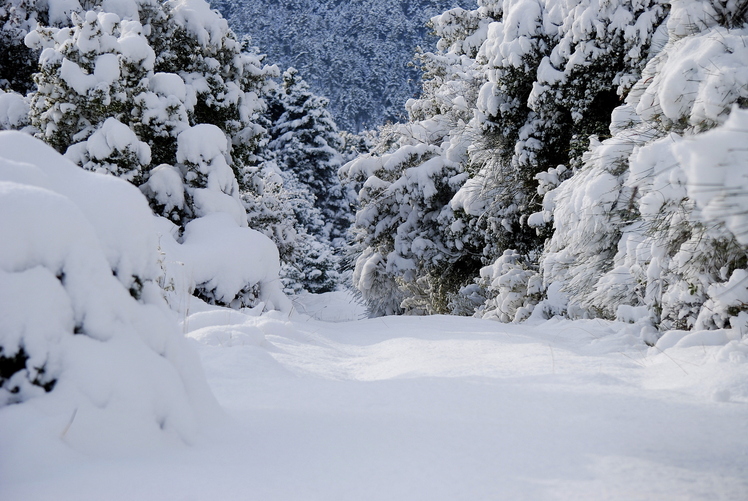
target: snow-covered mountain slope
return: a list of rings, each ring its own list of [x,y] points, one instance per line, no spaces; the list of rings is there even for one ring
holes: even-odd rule
[[[221,12],[235,32],[252,36],[252,43],[269,56],[268,62],[284,67],[294,66],[312,86],[313,91],[330,99],[330,108],[340,129],[355,131],[382,124],[385,120],[395,120],[403,114],[405,101],[420,92],[420,71],[410,65],[417,45],[430,50],[437,40],[430,36],[425,25],[431,17],[453,7],[474,8],[475,0],[363,0],[351,2],[336,0],[211,0],[211,5]]]
[[[210,387],[232,420],[217,435],[207,436],[190,447],[182,445],[99,461],[44,442],[23,443],[0,428],[0,498],[7,501],[36,499],[75,500],[306,500],[415,501],[498,500],[533,501],[744,500],[748,495],[748,344],[727,339],[727,331],[671,332],[652,349],[628,332],[633,326],[596,320],[554,320],[533,324],[511,325],[465,317],[392,317],[337,323],[322,322],[305,315],[252,315],[216,308],[191,313],[182,324],[201,356]],[[358,313],[341,294],[303,297],[295,309],[338,319],[357,318]]]

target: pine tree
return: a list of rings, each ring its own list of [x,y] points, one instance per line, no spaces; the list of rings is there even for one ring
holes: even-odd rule
[[[281,276],[285,291],[290,294],[306,291],[317,293],[333,291],[340,285],[339,261],[328,239],[307,230],[309,226],[323,227],[321,216],[309,191],[297,180],[292,172],[283,172],[271,157],[254,168],[251,187],[242,193],[242,199],[250,226],[263,233],[276,243],[282,263]]]
[[[136,21],[121,23],[118,16],[111,13],[89,11],[81,15],[72,13],[72,27],[63,29],[41,28],[34,31],[35,48],[48,48],[40,62],[40,72],[35,77],[37,89],[31,97],[31,122],[40,132],[42,139],[64,154],[69,146],[87,139],[108,118],[115,118],[127,125],[133,96],[144,90],[143,81],[152,70],[155,56],[142,34],[143,27]]]
[[[419,56],[424,73],[423,97],[408,102],[409,123],[382,127],[371,153],[349,163],[340,171],[345,184],[359,192],[359,207],[354,228],[354,284],[362,293],[372,314],[417,313],[445,313],[450,311],[449,298],[476,275],[481,265],[480,252],[454,233],[460,229],[451,224],[451,201],[468,176],[470,134],[466,132],[466,125],[471,119],[480,87],[486,77],[477,58],[488,25],[496,19],[493,2],[483,2],[477,11],[454,9],[432,20],[434,29],[441,38],[437,53],[424,53]]]
[[[528,280],[537,283],[538,261],[547,240],[553,234],[552,215],[541,210],[542,195],[573,174],[582,162],[582,155],[588,148],[590,134],[607,135],[610,114],[640,74],[656,31],[668,12],[661,2],[567,2],[557,3],[530,0],[505,4],[502,24],[490,28],[483,50],[487,60],[488,83],[483,87],[472,125],[480,130],[472,158],[476,173],[456,198],[456,216],[473,239],[487,238],[481,246],[493,267],[480,273],[492,275],[499,269],[509,269],[507,278],[493,277],[496,288],[483,282],[486,297],[513,293],[501,284],[514,282],[515,271],[502,264],[508,251],[517,251],[519,258],[515,265],[526,271],[535,271],[535,275],[522,273]],[[528,302],[522,306],[522,312],[529,313],[538,294],[527,294]],[[528,281],[525,288],[536,290]],[[592,240],[606,237],[598,234]]]
[[[513,320],[526,316],[541,297],[539,260],[546,241],[554,232],[552,211],[543,211],[542,198],[581,167],[591,134],[606,134],[610,114],[641,73],[668,9],[660,2],[548,2],[544,0],[485,1],[475,10],[452,9],[431,21],[439,40],[437,52],[420,55],[424,72],[424,96],[407,104],[411,119],[406,128],[382,130],[376,155],[382,158],[376,163],[365,157],[347,166],[345,172],[359,189],[362,207],[357,216],[358,274],[353,276],[363,284],[383,284],[382,290],[392,289],[393,281],[401,287],[383,310],[394,312],[404,305],[416,312],[468,312],[485,301],[484,314],[505,300],[512,305],[497,317]],[[416,166],[436,165],[435,157],[442,157],[452,171],[440,188],[439,211],[404,188],[413,180]],[[424,223],[411,227],[405,221],[413,208]],[[391,276],[390,280],[366,278],[364,271]],[[414,252],[424,248],[439,249],[430,256]],[[426,214],[435,213],[436,229]],[[418,237],[436,245],[424,247]],[[447,172],[434,167],[432,172]]]
[[[745,22],[745,11],[739,2],[706,2],[672,3],[665,47],[651,51],[640,79],[632,86],[624,105],[615,110],[610,130],[613,137],[593,146],[576,175],[545,195],[546,212],[552,213],[555,231],[541,262],[546,283],[563,294],[567,315],[618,318],[632,305],[644,310],[641,320],[662,330],[735,326],[743,312],[738,297],[748,297],[740,284],[747,262],[745,248],[723,219],[708,216],[709,202],[699,198],[708,191],[707,200],[730,191],[714,182],[718,172],[728,172],[732,161],[714,157],[717,151],[731,156],[729,147],[720,146],[721,135],[734,133],[723,125],[738,119],[748,81],[716,86],[711,82],[724,82],[746,56],[744,35],[729,29]],[[721,298],[727,283],[733,284],[729,298]],[[700,191],[706,174],[710,188]],[[722,214],[730,214],[723,205]]]
[[[24,39],[27,33],[36,26],[37,8],[35,0],[6,0],[0,6],[0,47],[4,47],[0,54],[0,90],[12,90],[24,94],[31,90],[33,86],[32,75],[36,70],[39,53],[27,47],[24,43]]]
[[[343,141],[327,108],[328,101],[324,98],[314,95],[295,69],[291,68],[284,72],[282,86],[269,96],[267,117],[271,124],[268,148],[283,171],[291,172],[302,186],[309,190],[322,219],[322,225],[313,218],[307,218],[307,230],[333,242],[336,247],[341,247],[352,220],[350,205],[344,196],[337,172],[342,165]]]
[[[247,227],[248,219],[241,192],[255,187],[259,160],[255,153],[266,132],[260,124],[264,104],[261,97],[272,85],[270,78],[276,74],[275,67],[262,66],[262,58],[238,42],[224,20],[202,0],[186,0],[162,3],[155,0],[144,0],[134,10],[120,3],[87,2],[86,9],[72,12],[69,27],[39,27],[26,38],[36,50],[43,50],[39,73],[34,76],[38,87],[31,97],[31,119],[40,137],[86,169],[112,174],[134,183],[149,198],[153,211],[170,219],[183,231],[191,221],[217,212],[229,214],[238,227]],[[245,307],[258,299],[251,283],[235,299],[211,295],[217,283],[197,284],[196,294],[207,300]]]
[[[67,28],[39,28],[30,36],[36,50],[47,49],[40,63],[42,71],[36,76],[37,90],[32,96],[32,122],[44,140],[82,165],[93,170],[108,170],[103,165],[120,165],[119,170],[111,172],[139,185],[149,182],[149,171],[160,165],[177,166],[178,136],[197,124],[214,124],[230,139],[229,148],[225,153],[233,174],[240,183],[246,184],[263,131],[256,118],[264,106],[260,97],[268,88],[275,68],[262,65],[260,56],[244,51],[223,20],[201,0],[161,4],[155,1],[141,2],[137,13],[127,12],[123,18],[114,13],[102,11],[97,1],[88,6],[96,10],[71,14],[72,26]],[[150,159],[143,165],[143,157],[112,150],[113,158],[105,158],[100,151],[86,151],[97,144],[91,139],[107,119],[114,119],[133,130],[138,140],[150,147]],[[183,225],[202,210],[192,206],[192,196],[170,195],[172,201],[181,200],[187,205],[180,207],[164,202],[166,195],[158,191],[168,169],[160,169],[159,176],[143,189],[151,198],[154,210],[170,209],[162,214]],[[194,16],[200,14],[201,22],[195,23]],[[167,185],[173,193],[174,182]]]

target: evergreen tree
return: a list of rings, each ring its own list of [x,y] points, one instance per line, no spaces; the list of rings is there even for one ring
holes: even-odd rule
[[[248,225],[242,192],[255,188],[259,159],[255,154],[265,133],[259,119],[264,106],[261,96],[273,85],[270,78],[276,74],[275,67],[262,66],[262,56],[244,50],[219,14],[202,0],[184,0],[161,3],[155,0],[145,0],[136,4],[90,2],[70,15],[70,27],[39,27],[26,37],[32,48],[42,51],[39,73],[34,76],[38,87],[31,97],[31,118],[39,136],[82,167],[119,176],[141,187],[155,212],[174,221],[183,231],[191,220],[217,212],[228,213],[240,228]],[[249,283],[236,299],[220,297],[222,304],[245,306],[258,299]],[[196,294],[211,301],[219,299],[211,294],[216,283],[197,284]]]
[[[440,39],[437,52],[420,55],[424,72],[424,96],[409,103],[410,123],[381,131],[377,164],[364,157],[346,167],[345,173],[360,189],[361,208],[357,216],[358,287],[382,283],[382,298],[395,282],[399,291],[378,312],[395,312],[406,306],[415,312],[470,312],[485,302],[512,304],[498,318],[513,319],[526,316],[541,297],[538,261],[553,230],[551,212],[542,212],[541,197],[579,169],[590,134],[606,132],[610,114],[640,74],[667,10],[660,1],[568,2],[483,0],[475,11],[454,9],[434,18],[431,23]],[[403,187],[439,173],[442,183],[434,182],[439,198],[419,197]],[[367,272],[390,276],[387,280],[364,277]],[[427,165],[431,168],[428,175],[413,173]],[[410,216],[422,221],[416,225],[405,223]],[[364,290],[364,296],[376,297],[381,293]]]
[[[307,188],[300,184],[292,172],[283,172],[272,158],[262,161],[255,169],[250,189],[242,193],[242,199],[247,213],[250,226],[262,232],[277,244],[282,263],[281,276],[286,293],[295,294],[305,290],[314,293],[328,292],[336,289],[340,285],[339,260],[335,254],[329,240],[307,230],[309,226],[323,227],[323,223],[318,209],[314,207],[314,200]]]
[[[483,49],[487,58],[488,82],[481,91],[476,119],[472,123],[481,130],[473,158],[477,173],[456,198],[456,215],[473,234],[488,236],[482,247],[490,261],[497,260],[493,270],[504,269],[502,262],[507,251],[516,250],[520,257],[515,266],[539,272],[538,262],[546,241],[553,233],[551,213],[542,213],[541,196],[574,173],[581,164],[583,152],[588,149],[590,134],[606,135],[611,113],[639,76],[648,56],[652,40],[668,12],[661,1],[633,2],[627,0],[612,2],[585,1],[553,2],[528,0],[519,2],[504,2],[503,24],[492,26]],[[538,295],[528,294],[522,312],[529,312]],[[508,294],[512,291],[499,284],[497,291],[486,291],[487,296]],[[535,283],[535,274],[524,274]],[[494,281],[501,285],[505,281],[497,276]],[[597,233],[591,240],[607,237]]]
[[[722,135],[734,134],[735,128],[726,124],[740,121],[740,106],[744,106],[748,81],[743,77],[731,80],[747,55],[744,31],[731,29],[746,22],[744,2],[673,2],[667,29],[667,44],[652,57],[622,106],[614,111],[610,139],[594,146],[577,174],[546,195],[546,208],[553,218],[556,231],[541,262],[546,284],[563,293],[566,311],[571,317],[590,316],[620,319],[629,306],[638,306],[644,311],[641,320],[662,330],[732,326],[743,315],[742,327],[747,326],[740,298],[748,298],[745,285],[740,285],[748,259],[734,227],[728,225],[732,204],[722,205],[720,218],[708,215],[711,199],[732,199],[739,182],[728,188],[717,181],[717,174],[733,170],[736,161]],[[735,85],[713,84],[734,80]],[[728,283],[732,293],[724,295]]]
[[[32,75],[36,70],[39,53],[27,47],[24,43],[24,38],[29,31],[35,27],[37,14],[35,0],[6,0],[0,6],[0,45],[3,49],[0,53],[0,90],[12,90],[24,94],[31,90],[33,83]]]
[[[84,141],[88,140],[106,120],[113,119],[129,125],[129,117],[134,96],[146,90],[147,77],[152,72],[155,56],[142,32],[144,27],[137,21],[121,22],[117,14],[89,11],[82,15],[72,14],[72,27],[63,29],[41,28],[32,33],[34,47],[47,49],[40,63],[40,73],[36,74],[37,89],[31,100],[31,120],[44,140],[63,154],[74,144],[75,160],[84,161],[93,170],[97,170],[95,163],[99,160],[110,165],[119,163],[122,170],[112,171],[138,185],[144,180],[142,157],[132,157],[132,165],[124,165],[128,161],[122,158],[114,159],[103,158],[99,151],[88,154],[80,151]]]
[[[444,313],[449,311],[449,297],[476,274],[481,265],[480,251],[455,235],[459,228],[451,224],[451,200],[467,177],[466,167],[469,161],[470,134],[466,132],[466,123],[471,119],[480,87],[486,77],[477,58],[489,24],[496,20],[492,2],[485,1],[477,11],[452,10],[432,20],[433,28],[441,38],[438,52],[421,54],[420,59],[424,72],[423,97],[408,102],[409,122],[383,127],[371,152],[346,165],[341,171],[344,182],[359,192],[359,207],[354,228],[354,284],[362,293],[372,314],[378,315],[404,312],[419,313]]]
[[[341,246],[352,220],[350,204],[344,196],[338,175],[338,171],[342,164],[343,141],[327,108],[328,101],[324,98],[314,95],[295,69],[291,68],[284,72],[282,86],[269,96],[267,116],[271,124],[268,148],[283,171],[293,173],[300,184],[310,192],[321,217],[321,221],[316,217],[305,217],[307,230],[333,242],[337,248]]]

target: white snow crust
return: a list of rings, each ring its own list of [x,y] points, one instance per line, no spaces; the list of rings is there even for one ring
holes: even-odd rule
[[[322,322],[304,314],[287,315],[209,308],[184,316],[181,326],[200,353],[211,388],[231,419],[221,434],[187,449],[178,447],[104,462],[56,448],[51,456],[48,442],[36,439],[0,459],[0,496],[9,501],[32,499],[106,499],[111,500],[204,499],[442,501],[490,499],[535,500],[743,500],[747,492],[748,345],[725,331],[670,332],[652,349],[642,343],[627,324],[594,320],[554,320],[516,325],[462,317],[389,317],[356,321],[356,308],[344,294],[301,298],[298,307],[317,314],[321,303],[343,323]],[[1,446],[19,443],[0,431]]]

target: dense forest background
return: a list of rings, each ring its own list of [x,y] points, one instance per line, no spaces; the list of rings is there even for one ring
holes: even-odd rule
[[[248,2],[241,0],[212,0],[211,5],[220,11],[238,35],[251,37],[251,41],[274,63],[283,68],[294,67],[309,83],[314,93],[328,97],[330,111],[340,129],[356,133],[407,118],[404,107],[407,100],[421,93],[421,73],[414,63],[414,54],[419,47],[427,50],[437,42],[426,25],[430,18],[453,7],[475,8],[475,1],[433,0],[402,1],[398,0],[366,0],[354,2],[342,2],[335,0],[263,0]]]

